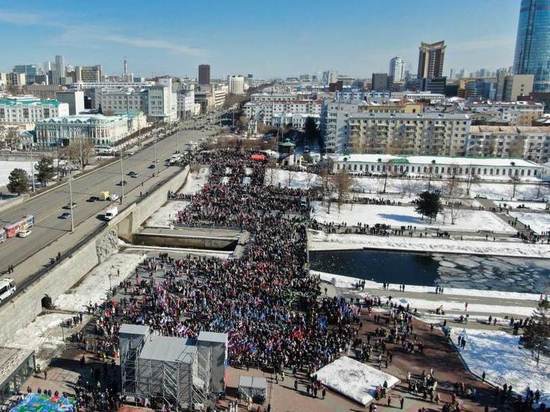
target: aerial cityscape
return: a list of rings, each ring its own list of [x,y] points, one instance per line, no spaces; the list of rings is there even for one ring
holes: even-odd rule
[[[343,3],[280,0],[272,5],[250,0],[185,2],[44,2],[4,3],[0,8],[0,104],[0,411],[104,412],[185,411],[324,412],[404,410],[418,412],[550,411],[550,0],[464,0],[460,2],[347,0]]]

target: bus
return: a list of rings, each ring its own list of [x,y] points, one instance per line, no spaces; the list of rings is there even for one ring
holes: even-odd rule
[[[1,303],[6,300],[16,292],[16,286],[14,280],[9,278],[2,278],[4,279],[0,279],[0,303]]]

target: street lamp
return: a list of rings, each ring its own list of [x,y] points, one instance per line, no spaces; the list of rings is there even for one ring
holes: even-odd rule
[[[71,228],[71,233],[75,232],[74,231],[74,223],[73,204],[72,185],[72,170],[69,170],[69,204],[70,208]]]

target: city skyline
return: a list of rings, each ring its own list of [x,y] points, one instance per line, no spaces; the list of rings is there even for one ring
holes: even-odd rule
[[[64,56],[67,64],[91,65],[102,64],[106,73],[122,73],[124,56],[128,59],[129,71],[144,76],[167,74],[197,77],[197,64],[208,63],[212,68],[212,78],[219,78],[231,73],[253,73],[258,78],[282,77],[302,73],[318,73],[330,69],[353,76],[365,78],[376,72],[387,72],[389,59],[397,55],[409,62],[411,72],[416,72],[418,43],[444,41],[447,45],[444,74],[448,75],[450,68],[466,68],[467,72],[482,68],[493,69],[512,66],[520,2],[509,0],[464,1],[460,5],[446,4],[444,10],[433,0],[424,1],[419,7],[400,0],[390,5],[381,1],[349,2],[350,13],[339,13],[335,21],[331,5],[322,1],[313,8],[309,3],[296,4],[285,1],[279,3],[275,14],[258,4],[242,0],[228,6],[205,2],[181,5],[171,2],[164,3],[162,9],[149,5],[133,9],[128,2],[119,2],[115,5],[100,1],[98,7],[84,12],[68,1],[60,1],[46,9],[41,2],[31,1],[25,6],[4,7],[0,14],[0,32],[10,39],[11,45],[3,54],[1,71],[11,70],[15,64],[41,64],[59,54]],[[175,7],[181,7],[182,13],[168,13]],[[492,27],[489,35],[484,28],[490,20]]]

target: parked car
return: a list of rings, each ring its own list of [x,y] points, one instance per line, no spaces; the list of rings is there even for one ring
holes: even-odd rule
[[[31,230],[22,230],[16,235],[21,238],[25,238],[29,236],[32,232]]]
[[[71,213],[69,212],[65,212],[63,213],[58,217],[61,219],[67,219],[71,217]]]

